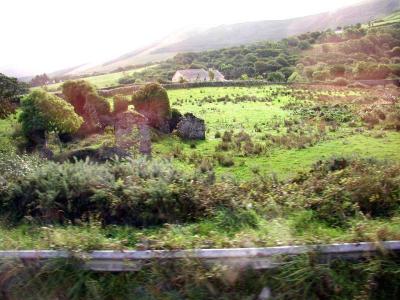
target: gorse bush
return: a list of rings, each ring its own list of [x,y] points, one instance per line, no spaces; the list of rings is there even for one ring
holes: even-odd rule
[[[215,208],[219,206],[233,207],[235,199],[232,195],[236,190],[229,191],[230,185],[219,184],[215,183],[207,184],[208,177],[195,175],[188,176],[179,172],[170,165],[159,161],[131,160],[123,162],[109,163],[100,165],[81,161],[73,163],[66,163],[60,164],[49,162],[13,183],[1,195],[3,213],[11,220],[18,221],[27,215],[46,222],[68,222],[98,220],[105,224],[126,224],[142,226],[189,221],[212,213]]]
[[[109,162],[100,165],[85,161],[60,164],[48,161],[42,165],[24,168],[17,177],[10,175],[5,188],[0,189],[1,213],[11,221],[18,222],[28,215],[39,221],[68,223],[98,221],[104,224],[126,224],[136,226],[149,226],[167,223],[177,223],[188,222],[212,216],[223,208],[239,216],[248,206],[264,217],[282,215],[305,209],[311,212],[312,217],[331,226],[347,226],[351,220],[362,216],[371,218],[390,217],[400,211],[400,165],[361,159],[335,159],[317,164],[309,173],[302,173],[290,181],[282,182],[273,177],[264,176],[257,172],[252,181],[237,183],[226,178],[216,181],[212,172],[213,162],[204,159],[199,161],[200,169],[192,173],[183,173],[167,162],[157,160],[149,161],[140,159]],[[216,160],[220,166],[229,167],[235,163],[230,156],[217,155]],[[1,166],[5,170],[10,170],[8,166]]]
[[[333,159],[332,161],[322,162],[316,165],[309,175],[297,182],[295,186],[291,186],[292,192],[299,195],[297,199],[303,207],[313,210],[318,218],[332,225],[345,225],[350,218],[360,215],[372,217],[386,217],[391,216],[400,209],[400,165],[371,160],[343,159]]]
[[[0,195],[8,189],[10,184],[17,181],[33,171],[42,163],[38,157],[30,155],[20,155],[13,153],[6,153],[0,152]]]
[[[119,95],[118,95],[114,97],[114,108],[113,112],[116,114],[127,111],[130,103],[130,100],[123,96]]]

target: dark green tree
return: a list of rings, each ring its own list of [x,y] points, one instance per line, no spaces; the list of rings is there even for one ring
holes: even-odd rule
[[[9,77],[1,73],[0,74],[0,119],[6,118],[11,114],[15,112],[15,110],[19,104],[21,96],[28,92],[28,88],[27,84],[20,82],[15,78]]]

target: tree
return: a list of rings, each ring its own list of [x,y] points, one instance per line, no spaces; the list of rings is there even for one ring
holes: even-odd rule
[[[64,100],[54,95],[49,94],[42,90],[35,90],[22,101],[21,109],[22,111],[19,117],[19,121],[22,125],[22,129],[24,134],[27,138],[33,148],[40,145],[45,146],[45,132],[68,133],[73,133],[77,131],[83,123],[83,119],[75,113],[73,106],[68,103]]]
[[[319,81],[324,81],[328,79],[330,75],[329,71],[327,70],[319,70],[321,71],[317,71],[313,72],[312,77],[314,80]]]
[[[249,76],[246,74],[242,74],[240,78],[240,79],[245,81],[249,80]]]
[[[305,78],[302,76],[297,72],[293,72],[288,79],[289,84],[290,83],[294,83],[298,82],[303,83],[307,81],[306,78]]]
[[[287,42],[288,46],[292,47],[296,47],[299,43],[299,41],[297,37],[289,37],[288,39],[287,37]]]
[[[283,82],[285,81],[285,77],[283,73],[279,72],[271,72],[273,73],[269,73],[267,77],[267,80],[273,82]]]
[[[268,68],[268,64],[264,61],[256,61],[254,66],[255,68],[256,74],[260,75],[264,74],[267,70]]]
[[[344,65],[340,64],[336,64],[330,67],[330,74],[334,77],[343,77],[345,73],[346,69]]]
[[[30,84],[32,87],[43,86],[49,83],[50,80],[46,73],[40,75],[36,75],[30,82]]]
[[[24,83],[20,82],[15,78],[9,77],[1,73],[0,74],[0,119],[6,118],[11,114],[15,112],[15,110],[19,104],[21,96],[28,92],[28,86]]]

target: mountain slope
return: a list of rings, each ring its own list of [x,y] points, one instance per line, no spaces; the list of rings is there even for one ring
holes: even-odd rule
[[[251,22],[229,25],[223,25],[202,31],[180,32],[148,47],[136,50],[121,56],[113,60],[97,66],[80,69],[75,72],[71,72],[68,74],[89,74],[97,72],[111,72],[121,67],[152,62],[161,61],[173,57],[176,53],[192,51],[196,52],[206,50],[217,49],[268,40],[277,40],[291,36],[313,31],[324,30],[357,23],[365,23],[383,17],[400,8],[400,0],[371,0],[364,1],[359,4],[343,8],[336,11],[286,20],[275,20]]]
[[[331,28],[359,23],[365,23],[374,19],[382,17],[400,8],[400,0],[374,0],[360,3],[361,4],[343,8],[331,13],[328,12],[315,15],[285,20],[279,20],[252,22],[230,25],[224,25],[210,29],[203,33],[175,44],[156,50],[155,53],[196,51],[219,48],[243,44],[265,40],[278,40],[292,35],[296,35],[310,31],[324,30]]]

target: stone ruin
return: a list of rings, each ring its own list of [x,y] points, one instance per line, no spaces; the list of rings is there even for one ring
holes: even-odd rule
[[[205,123],[203,119],[198,118],[191,113],[186,113],[181,119],[176,128],[177,135],[183,139],[192,140],[205,140]]]
[[[71,153],[67,154],[67,159],[75,157],[79,159],[83,159],[87,157],[100,162],[106,160],[115,155],[122,157],[128,156],[132,149],[144,155],[151,155],[151,142],[152,128],[156,129],[161,132],[167,134],[174,132],[181,138],[185,140],[205,140],[205,123],[203,119],[198,118],[191,113],[187,113],[183,116],[176,110],[170,109],[168,96],[165,90],[160,86],[156,84],[149,84],[137,91],[132,98],[132,102],[136,110],[124,110],[111,112],[108,107],[104,107],[101,96],[96,93],[92,87],[81,82],[74,83],[80,88],[76,91],[71,88],[75,85],[70,82],[70,90],[67,89],[73,102],[88,116],[84,125],[89,129],[94,128],[99,128],[101,132],[107,128],[113,128],[115,140],[115,146],[96,149],[81,149]],[[61,138],[67,142],[73,137],[66,136]],[[87,134],[91,131],[82,126],[82,130]],[[52,156],[45,152],[45,156]],[[95,106],[98,101],[99,107]],[[82,90],[79,95],[78,91]],[[97,112],[98,108],[101,113]],[[79,137],[79,134],[74,135]]]
[[[139,152],[143,154],[150,155],[151,153],[151,132],[149,127],[147,118],[141,114],[135,112],[129,111],[120,113],[115,116],[114,125],[114,130],[116,142],[116,146],[122,149],[128,149],[134,146],[138,146]]]

